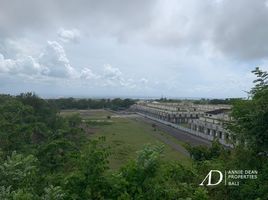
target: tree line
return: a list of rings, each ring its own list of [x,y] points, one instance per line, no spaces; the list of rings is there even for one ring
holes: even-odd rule
[[[218,104],[227,104],[231,105],[235,102],[243,99],[239,98],[232,98],[218,99],[212,98],[214,99],[206,98],[202,98],[194,100],[195,99],[171,99],[164,97],[163,97],[159,99],[155,99],[155,101],[167,103],[179,103],[184,101],[188,101],[193,103],[196,104],[209,104],[213,105]]]
[[[121,110],[129,108],[132,105],[137,101],[129,98],[123,99],[119,98],[109,99],[88,99],[84,98],[80,99],[72,98],[61,98],[57,99],[48,99],[47,101],[52,105],[60,109],[104,109]]]

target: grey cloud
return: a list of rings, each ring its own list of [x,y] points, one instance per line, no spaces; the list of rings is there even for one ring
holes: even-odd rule
[[[30,77],[34,85],[40,82],[47,84],[54,81],[65,87],[68,81],[70,87],[77,85],[85,88],[92,87],[96,92],[102,89],[109,93],[124,90],[131,93],[140,88],[140,95],[150,91],[154,94],[167,93],[181,95],[210,95],[214,93],[219,96],[239,93],[250,86],[241,84],[250,80],[244,76],[244,71],[250,71],[252,66],[260,64],[267,65],[268,53],[267,41],[268,29],[267,4],[265,0],[254,1],[250,0],[165,0],[56,0],[0,0],[0,77],[7,76],[14,79],[18,77]],[[43,41],[52,40],[45,47]],[[238,76],[226,76],[230,72]],[[223,88],[227,88],[226,93],[222,94]],[[104,62],[112,65],[103,66]],[[75,46],[71,43],[79,41]],[[189,88],[196,89],[192,92]],[[142,78],[144,74],[149,76]],[[239,83],[233,81],[239,79]]]
[[[20,34],[29,29],[35,31],[42,30],[43,33],[47,31],[56,30],[60,27],[66,27],[58,34],[63,41],[75,40],[76,36],[68,27],[75,28],[81,29],[89,35],[93,37],[115,37],[120,41],[137,40],[153,45],[189,49],[200,49],[205,52],[206,45],[213,47],[215,52],[219,52],[228,57],[244,60],[248,60],[264,58],[268,55],[267,39],[268,31],[268,9],[266,0],[260,0],[256,1],[248,0],[205,0],[201,1],[195,0],[183,0],[179,1],[175,0],[164,1],[158,0],[108,0],[70,0],[67,2],[63,0],[49,0],[45,1],[41,0],[27,0],[23,1],[19,0],[0,0],[0,31],[2,37]]]
[[[224,53],[232,57],[236,57],[247,60],[252,59],[256,59],[263,58],[268,56],[268,45],[267,47],[268,39],[268,12],[267,1],[265,0],[251,1],[253,0],[238,0],[234,1],[230,0],[223,1],[218,9],[218,12],[215,16],[215,22],[212,42],[214,43],[215,47]]]
[[[268,57],[268,37],[268,13],[267,0],[260,0],[256,1],[248,0],[223,0],[219,1],[207,0],[202,1],[188,0],[188,1],[175,2],[174,8],[169,9],[173,14],[166,20],[168,23],[161,25],[159,31],[157,31],[156,38],[147,36],[152,40],[161,44],[178,47],[195,49],[200,47],[205,53],[207,50],[207,44],[212,47],[215,52],[219,52],[227,57],[245,61],[266,58]],[[181,5],[184,9],[180,9]]]
[[[49,0],[45,1],[41,0],[27,0],[23,1],[19,0],[0,0],[0,28],[2,35],[6,35],[10,36],[12,33],[16,33],[16,30],[24,31],[29,29],[40,30],[44,31],[48,28],[53,28],[61,26],[69,26],[74,27],[76,26],[89,27],[90,31],[100,33],[97,31],[107,32],[115,34],[126,29],[137,29],[146,26],[150,20],[150,11],[153,5],[154,0],[134,0],[136,1],[128,0],[108,0],[110,1],[102,0],[70,0],[67,2],[64,0]]]

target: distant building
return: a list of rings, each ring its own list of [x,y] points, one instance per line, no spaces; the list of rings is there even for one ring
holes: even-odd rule
[[[222,104],[216,105],[208,105],[194,104],[188,101],[177,103],[162,103],[154,101],[153,102],[147,101],[141,101],[131,107],[135,110],[135,111],[145,116],[163,123],[170,123],[170,125],[183,130],[191,134],[197,135],[206,139],[211,140],[218,138],[221,144],[230,146],[229,142],[231,137],[229,132],[225,129],[225,125],[230,119],[229,114],[231,110],[231,106]]]
[[[211,138],[212,140],[216,138],[218,138],[221,142],[222,143],[227,143],[230,139],[230,133],[226,130],[225,126],[228,121],[230,121],[230,117],[229,112],[230,114],[230,109],[222,108],[214,110],[205,112],[203,116],[201,116],[197,119],[191,120],[191,122],[189,122],[190,126],[190,129],[204,134]]]

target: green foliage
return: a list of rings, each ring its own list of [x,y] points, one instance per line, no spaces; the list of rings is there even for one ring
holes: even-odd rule
[[[103,145],[104,138],[99,138],[99,140],[94,140],[90,141],[88,145],[84,149],[78,161],[79,165],[75,172],[73,172],[65,178],[64,182],[64,186],[69,196],[75,199],[102,199],[106,195],[107,185],[107,180],[105,173],[108,168],[108,159],[107,159],[109,155],[108,148]]]
[[[13,152],[11,156],[8,156],[4,163],[0,165],[0,185],[3,185],[7,187],[12,185],[12,189],[14,189],[26,187],[31,187],[31,185],[36,175],[37,169],[36,164],[37,160],[34,156],[30,155],[26,156],[26,157],[21,154],[17,154],[16,152]]]
[[[241,98],[234,98],[218,99],[210,99],[202,98],[199,100],[193,100],[191,101],[195,104],[210,104],[214,105],[221,104],[231,104],[236,101],[241,100]]]
[[[58,116],[56,110],[44,100],[31,93],[23,94],[16,97],[2,95],[0,98],[1,105],[0,106],[0,142],[2,151],[0,157],[0,177],[1,195],[11,199],[35,199],[44,192],[42,187],[46,185],[46,181],[53,183],[55,182],[60,183],[61,181],[56,179],[66,170],[71,170],[74,166],[73,162],[80,153],[79,149],[86,138],[82,136],[83,132],[79,126],[81,122],[81,118],[74,116],[66,119]]]
[[[33,192],[36,182],[37,184],[37,159],[31,155],[25,156],[21,154],[17,154],[16,152],[12,152],[12,155],[7,157],[3,164],[0,165],[0,199],[5,199],[9,200],[13,199],[20,200],[30,200],[35,198]]]
[[[109,155],[109,153],[106,147],[101,143],[99,141],[93,140],[92,142],[91,140],[89,145],[81,156],[82,164],[81,162],[82,167],[82,171],[84,175],[85,178],[86,188],[85,187],[87,197],[93,199],[98,199],[102,196],[105,191],[106,182],[105,178],[104,173],[108,168],[108,161],[107,159]],[[105,138],[100,138],[101,141]]]
[[[193,160],[197,161],[201,161],[214,159],[219,157],[221,154],[225,152],[222,146],[219,142],[220,141],[215,140],[212,142],[212,146],[209,148],[208,148],[204,146],[194,146],[186,145],[186,147],[190,154]]]
[[[56,187],[52,185],[50,185],[44,189],[45,193],[41,198],[41,200],[63,200],[65,196],[65,194],[61,188],[62,187],[56,186]]]
[[[234,105],[232,114],[233,122],[230,126],[231,131],[236,135],[241,145],[247,144],[251,148],[257,153],[266,152],[268,151],[268,81],[267,83],[268,76],[267,72],[264,72],[257,68],[253,71],[257,76],[257,78],[254,82],[257,84],[252,89],[250,93],[252,99],[237,101]]]
[[[81,124],[82,120],[82,119],[79,114],[72,114],[74,115],[67,116],[65,117],[68,122],[69,126],[69,127],[73,128],[77,127]]]
[[[153,174],[156,170],[159,162],[159,158],[162,152],[163,152],[164,146],[150,146],[146,145],[142,150],[138,152],[137,165],[138,168],[146,173],[147,176],[153,175]]]
[[[59,99],[49,99],[48,102],[55,107],[59,109],[99,109],[108,108],[114,110],[120,110],[129,108],[129,107],[135,103],[135,100],[129,99],[122,99],[118,98],[112,99],[83,99],[65,98],[61,98]]]
[[[193,172],[189,169],[185,169],[183,166],[178,163],[168,164],[164,164],[160,162],[160,157],[163,150],[163,146],[156,146],[146,145],[142,150],[138,152],[138,156],[136,160],[130,162],[119,171],[119,173],[114,175],[113,182],[116,182],[116,188],[113,188],[119,196],[120,198],[131,199],[143,199],[147,200],[154,199],[158,200],[163,199],[193,199],[199,195],[202,195],[198,193],[194,194],[197,189],[197,185],[193,185],[190,183],[195,176]],[[204,190],[204,197],[208,197],[207,196]],[[121,192],[118,192],[119,188]]]
[[[8,200],[12,198],[12,194],[10,193],[12,193],[11,188],[11,186],[6,187],[4,186],[0,186],[0,199],[4,200]]]
[[[20,189],[16,190],[18,191],[14,191],[11,193],[12,197],[11,199],[14,200],[33,200],[37,198],[35,197],[34,196],[31,192]]]
[[[35,199],[33,194],[22,189],[19,189],[15,191],[11,191],[11,186],[8,187],[0,186],[0,199],[3,200],[33,200]]]
[[[38,154],[37,155],[41,163],[42,168],[44,168],[52,172],[62,170],[67,163],[71,161],[70,159],[71,155],[78,151],[73,143],[65,139],[57,139],[43,145],[42,146],[39,150]]]
[[[268,72],[263,71],[258,68],[260,67],[256,67],[252,72],[253,73],[258,77],[256,78],[258,79],[254,80],[255,85],[250,92],[253,96],[257,97],[261,96],[262,92],[266,92],[267,91],[264,91],[268,89]]]
[[[103,126],[112,124],[112,122],[105,120],[87,120],[86,123],[89,127],[98,126]]]

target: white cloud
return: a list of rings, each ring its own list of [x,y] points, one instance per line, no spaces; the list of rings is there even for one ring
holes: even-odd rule
[[[69,30],[62,28],[60,28],[57,33],[57,35],[60,41],[65,42],[63,43],[74,42],[78,42],[79,39],[81,35],[79,30],[75,29],[71,29]]]
[[[25,75],[39,74],[43,73],[45,70],[33,57],[29,56],[27,56],[12,60],[13,59],[5,59],[3,55],[1,53],[0,56],[0,72],[2,73],[6,73],[14,75],[15,74],[27,74]]]
[[[141,84],[145,85],[149,82],[148,79],[144,78],[143,77],[140,81]]]
[[[92,71],[92,70],[88,68],[84,68],[81,70],[80,77],[82,79],[91,80],[95,80],[100,78],[101,77],[93,72]]]
[[[52,82],[56,80],[62,80],[64,84],[72,84],[85,85],[89,85],[97,87],[109,87],[107,88],[115,87],[134,88],[138,85],[142,85],[147,83],[149,81],[147,79],[143,79],[135,81],[131,78],[124,75],[118,67],[114,67],[109,64],[104,65],[99,73],[94,72],[91,68],[87,67],[80,69],[76,68],[71,65],[69,60],[66,54],[64,47],[56,41],[48,41],[46,46],[42,49],[38,56],[35,57],[26,55],[23,52],[18,50],[23,48],[19,45],[16,51],[13,52],[19,57],[11,59],[6,59],[4,55],[0,54],[0,74],[10,74],[15,76],[22,76],[34,82],[38,81],[47,82]]]
[[[18,74],[23,74],[31,76],[40,76],[40,75],[53,77],[64,78],[76,78],[78,75],[77,71],[71,66],[64,49],[60,44],[55,41],[48,41],[46,47],[40,54],[37,58],[31,56],[25,55],[18,51],[17,58],[11,59],[7,59],[0,53],[0,73],[6,73],[15,75]]]
[[[71,66],[68,58],[67,57],[64,49],[58,42],[54,41],[48,41],[47,46],[43,52],[40,55],[38,59],[40,64],[41,65],[46,68],[47,68],[45,75],[64,78],[65,77],[74,78],[78,77],[78,74],[76,70]]]
[[[104,78],[108,79],[106,80],[117,81],[122,81],[122,72],[120,71],[121,70],[115,67],[112,67],[112,66],[108,64],[104,66]]]
[[[36,53],[40,51],[40,47],[39,43],[35,43],[30,40],[26,38],[15,38],[9,39],[11,38],[3,39],[0,38],[0,52],[7,58],[17,58],[24,55],[32,55],[30,56],[36,55]]]
[[[110,86],[114,87],[115,86],[119,86],[128,88],[132,88],[136,87],[135,81],[132,80],[134,79],[128,78],[122,73],[120,69],[116,67],[113,67],[109,64],[105,64],[104,67],[102,78],[104,83],[104,86]]]
[[[8,73],[9,72],[15,67],[15,63],[14,61],[9,59],[5,59],[3,55],[1,53],[0,56],[0,72]]]

